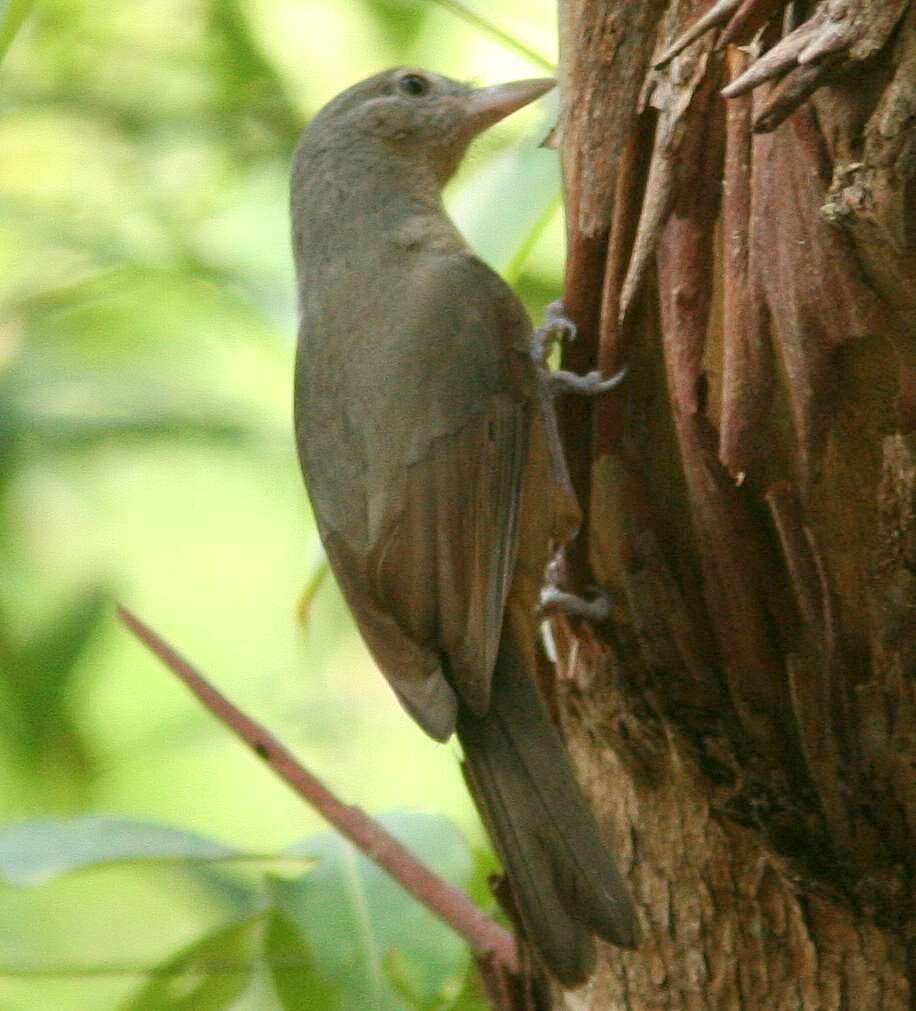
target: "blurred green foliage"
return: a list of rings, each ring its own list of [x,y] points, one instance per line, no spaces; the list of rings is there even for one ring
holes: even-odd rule
[[[307,908],[322,901],[345,912],[334,894],[346,850],[338,840],[295,845],[322,858],[298,880],[275,878],[273,864],[228,857],[278,855],[321,829],[319,820],[201,710],[113,621],[113,600],[122,598],[197,661],[234,699],[275,731],[346,799],[375,812],[395,807],[436,810],[458,825],[474,849],[473,892],[484,903],[491,860],[463,787],[454,752],[426,740],[399,709],[356,636],[331,580],[315,581],[322,561],[294,456],[288,419],[295,308],[286,219],[288,162],[298,132],[312,113],[343,87],[387,65],[414,63],[486,83],[545,72],[529,54],[459,14],[462,4],[414,0],[139,0],[119,6],[64,0],[12,0],[0,5],[0,587],[0,817],[0,990],[2,1010],[363,1008],[371,986],[379,1007],[481,1007],[462,947],[424,921],[351,853],[369,908],[374,960],[339,946],[355,933],[345,918],[321,935]],[[459,225],[482,255],[511,278],[535,314],[558,293],[562,245],[556,157],[537,148],[550,114],[532,108],[481,139],[447,196]],[[464,845],[447,823],[413,816],[397,824],[435,869],[464,883],[472,872]],[[487,15],[531,51],[553,57],[553,10],[548,0],[507,0]],[[26,889],[11,871],[17,861],[38,874]],[[300,622],[296,605],[309,587],[308,606]]]

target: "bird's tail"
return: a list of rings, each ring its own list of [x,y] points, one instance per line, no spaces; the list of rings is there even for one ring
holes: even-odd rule
[[[493,675],[491,705],[482,718],[461,707],[456,728],[465,754],[465,768],[475,799],[510,881],[515,904],[525,932],[553,976],[569,988],[585,981],[595,966],[593,934],[623,947],[635,947],[640,937],[635,910],[612,857],[601,840],[597,824],[575,778],[570,761],[525,666],[521,649],[513,642],[507,621]]]

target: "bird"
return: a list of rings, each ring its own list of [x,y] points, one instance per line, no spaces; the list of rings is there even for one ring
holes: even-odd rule
[[[353,85],[327,103],[304,129],[294,154],[290,198],[293,248],[300,314],[294,381],[294,428],[300,464],[319,534],[338,584],[369,650],[406,711],[427,734],[440,742],[458,734],[466,779],[509,881],[522,932],[549,974],[569,989],[586,981],[596,968],[595,936],[629,949],[640,941],[637,914],[534,681],[538,630],[537,604],[549,553],[572,537],[581,518],[559,445],[549,377],[534,351],[536,334],[526,308],[502,278],[475,255],[443,207],[442,192],[477,134],[555,87],[554,79],[531,79],[478,88],[417,67],[396,67]]]

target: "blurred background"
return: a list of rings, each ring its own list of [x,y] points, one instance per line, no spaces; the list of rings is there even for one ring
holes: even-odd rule
[[[396,808],[447,815],[471,846],[479,895],[489,858],[451,746],[434,745],[409,721],[366,655],[330,577],[317,585],[321,555],[298,470],[290,429],[291,370],[296,324],[287,217],[287,169],[298,132],[316,110],[344,87],[389,65],[411,63],[483,84],[548,73],[555,58],[554,10],[549,0],[508,0],[476,9],[432,0],[134,0],[129,4],[14,0],[2,8],[0,83],[0,820],[10,833],[0,841],[0,982],[0,1009],[280,1007],[271,987],[250,984],[229,1002],[149,989],[145,973],[258,903],[259,871],[212,865],[191,872],[155,861],[96,867],[17,888],[10,866],[51,843],[45,863],[76,845],[59,819],[92,814],[176,827],[251,854],[270,855],[325,829],[317,818],[222,728],[116,623],[113,603],[122,600],[196,662],[233,700],[267,725],[344,799],[378,814]],[[556,154],[539,148],[555,113],[555,98],[517,115],[478,142],[446,200],[471,245],[511,280],[536,317],[559,294],[563,239]],[[423,1007],[459,1006],[455,983]],[[328,1007],[360,1007],[351,998],[328,997]]]

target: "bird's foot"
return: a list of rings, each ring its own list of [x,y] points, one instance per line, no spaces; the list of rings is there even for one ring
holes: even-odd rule
[[[586,396],[598,396],[616,387],[624,378],[627,371],[625,367],[611,377],[604,377],[600,371],[595,370],[583,375],[566,370],[551,371],[546,364],[552,344],[559,341],[571,341],[577,338],[577,325],[565,315],[565,308],[561,299],[546,306],[544,324],[533,332],[529,353],[546,380],[551,393],[555,396],[570,393]]]
[[[535,330],[532,336],[530,346],[530,354],[536,365],[542,369],[546,369],[547,361],[552,345],[557,342],[565,340],[570,341],[575,340],[577,335],[577,328],[575,323],[565,315],[565,307],[561,299],[549,304],[545,311],[544,324]]]
[[[582,375],[566,370],[556,370],[548,373],[548,378],[551,391],[555,396],[568,393],[572,393],[584,396],[598,396],[616,387],[626,376],[628,368],[624,367],[611,377],[604,377],[600,371],[594,370]]]
[[[558,614],[580,617],[596,623],[601,623],[607,620],[611,612],[611,603],[609,595],[599,588],[593,598],[589,599],[548,586],[542,589],[539,610],[542,617]]]

